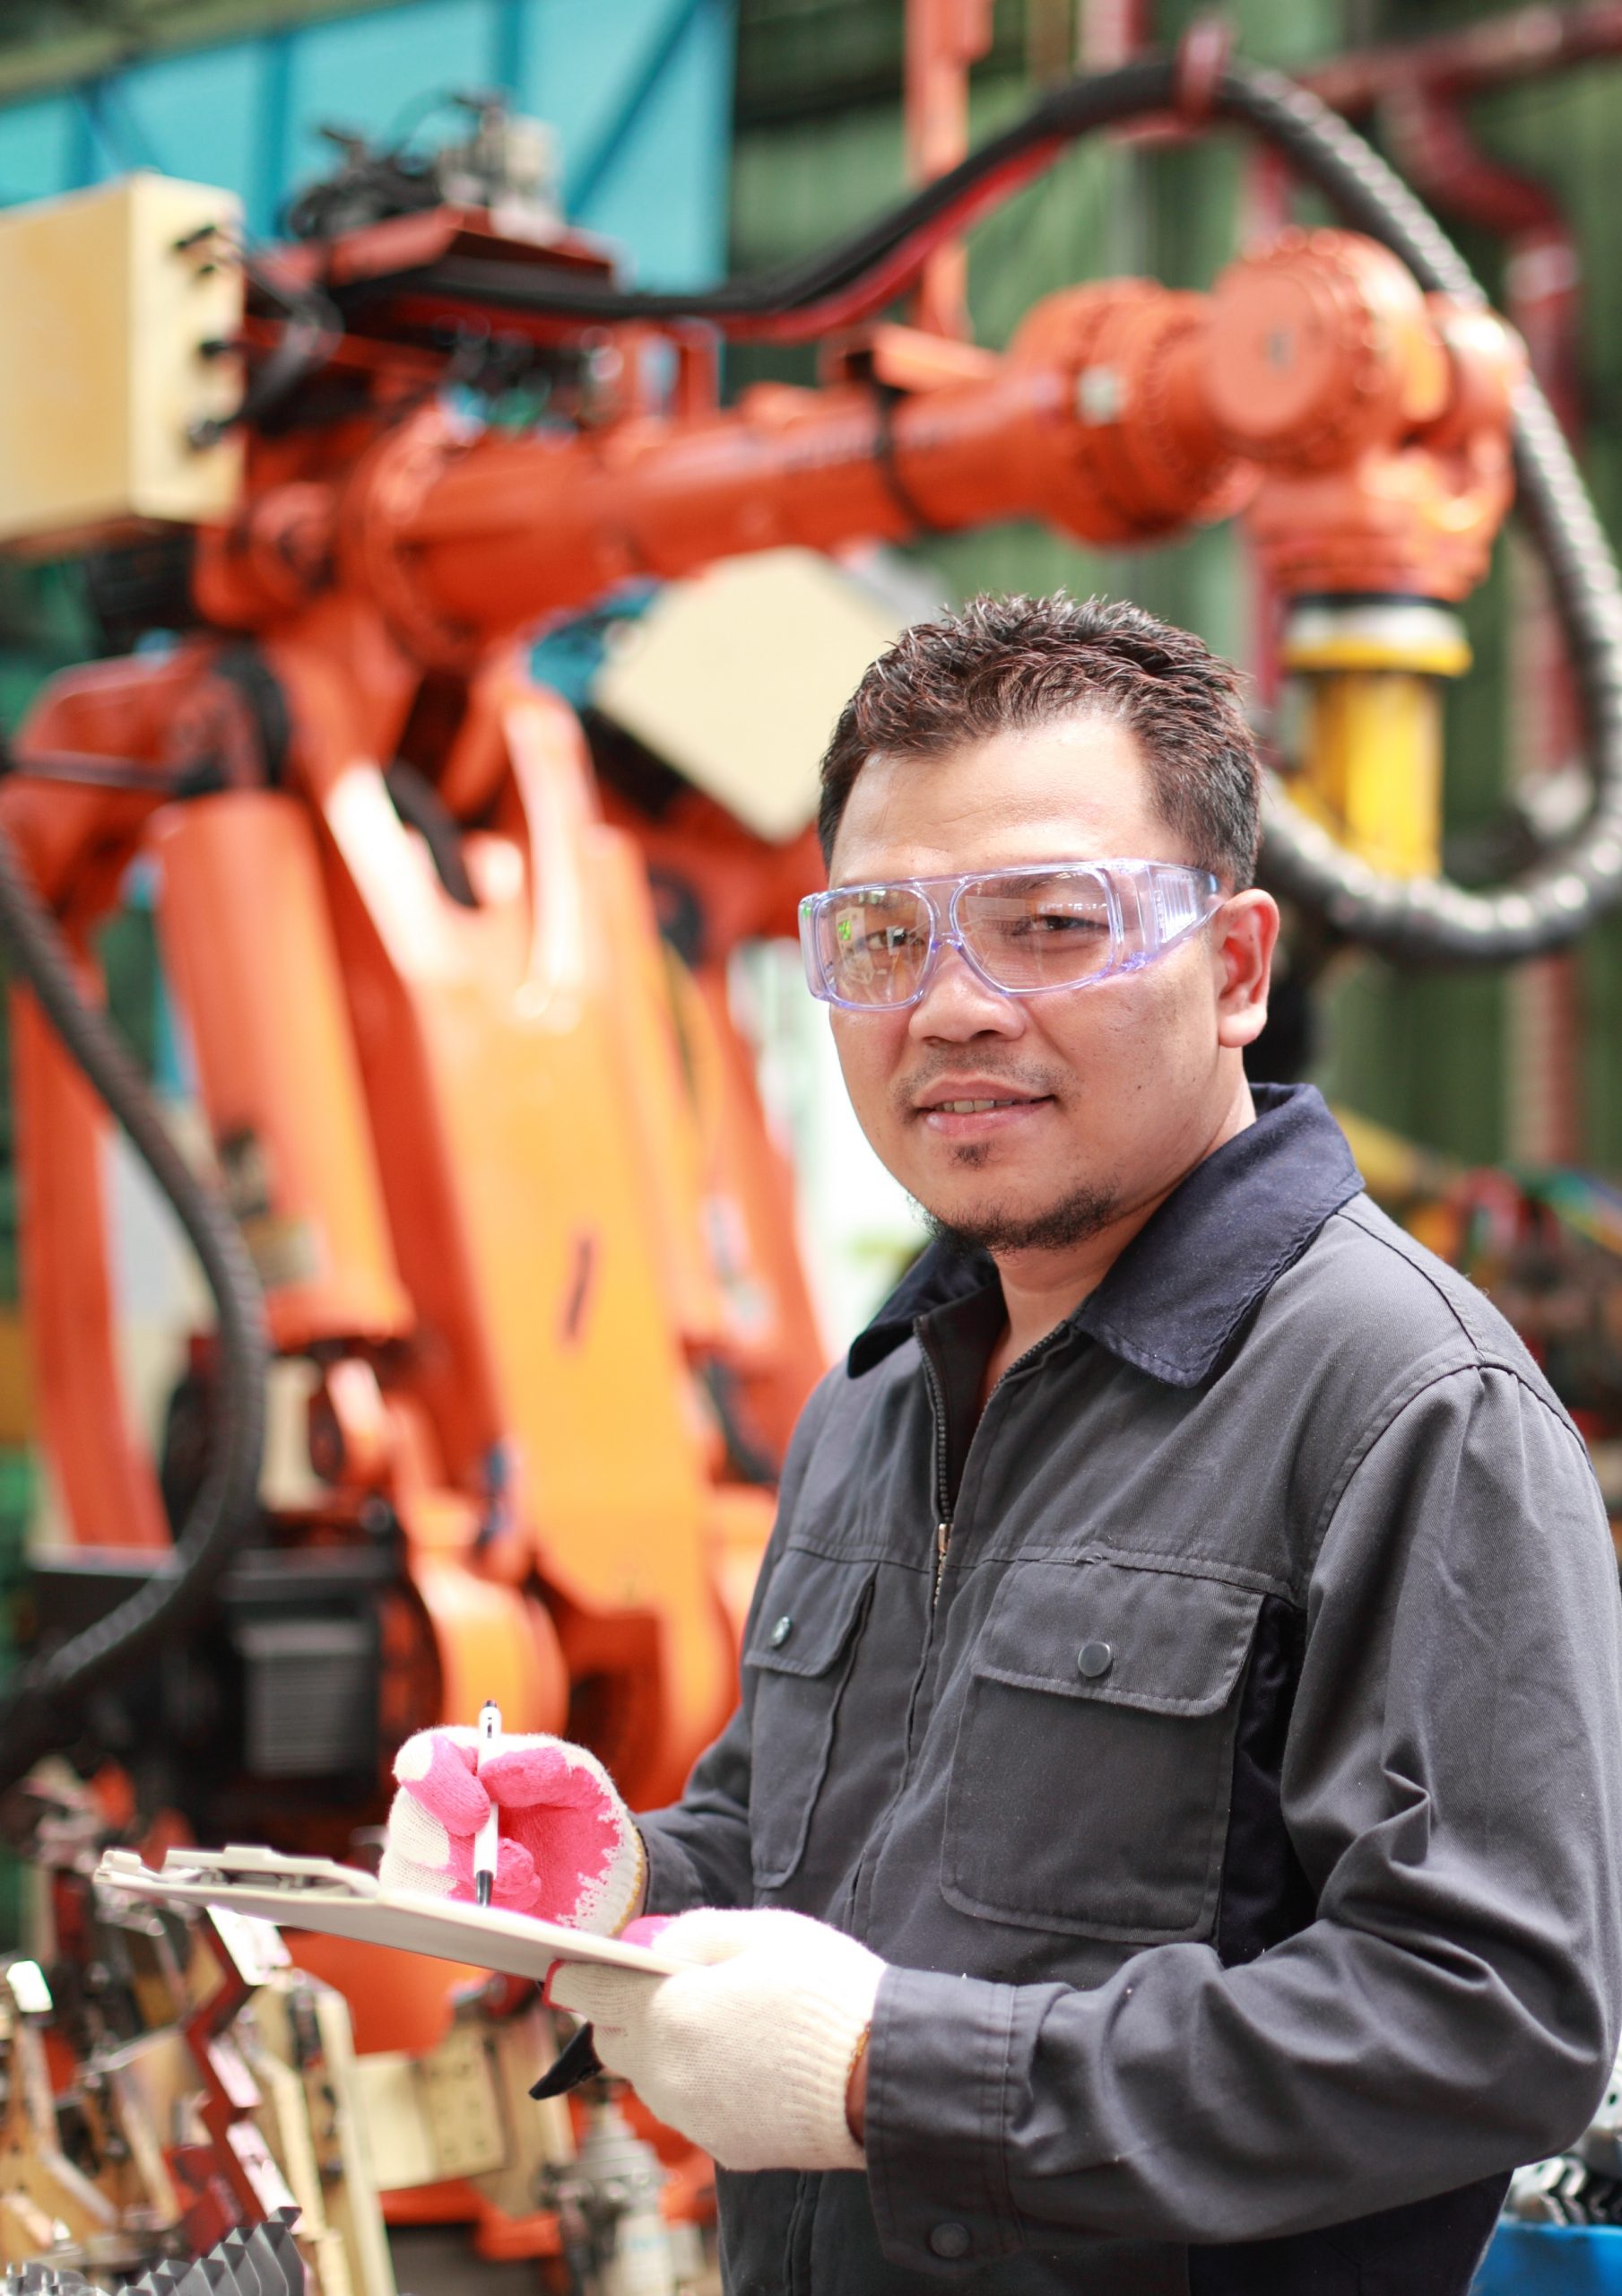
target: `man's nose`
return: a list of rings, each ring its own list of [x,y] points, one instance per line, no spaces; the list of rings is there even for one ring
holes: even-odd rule
[[[948,943],[941,948],[936,967],[920,1000],[909,1014],[909,1033],[916,1039],[942,1039],[958,1042],[984,1032],[1008,1036],[1019,1034],[1024,1025],[1018,1001],[990,988],[976,974],[957,947]]]

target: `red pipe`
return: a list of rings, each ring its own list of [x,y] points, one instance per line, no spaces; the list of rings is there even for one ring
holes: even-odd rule
[[[1622,54],[1622,0],[1589,0],[1589,5],[1525,7],[1470,27],[1409,43],[1385,45],[1341,57],[1297,75],[1322,100],[1349,117],[1358,117],[1383,103],[1397,88],[1422,86],[1427,93],[1457,102],[1484,91]]]

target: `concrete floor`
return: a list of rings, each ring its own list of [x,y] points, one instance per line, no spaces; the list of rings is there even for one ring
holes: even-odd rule
[[[536,2296],[548,2285],[537,2263],[490,2263],[475,2256],[468,2232],[456,2226],[392,2228],[388,2236],[399,2296]],[[722,2296],[718,2270],[711,2269],[701,2281],[686,2283],[682,2296]]]
[[[543,2284],[538,2265],[531,2262],[491,2263],[475,2256],[469,2233],[461,2226],[391,2227],[389,2241],[399,2296],[535,2296]]]

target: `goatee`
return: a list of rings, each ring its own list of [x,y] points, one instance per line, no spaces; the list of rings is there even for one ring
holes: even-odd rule
[[[1121,1193],[1114,1187],[1079,1187],[1039,1213],[1021,1213],[994,1203],[971,1216],[949,1221],[925,1205],[919,1206],[932,1238],[964,1257],[978,1252],[1057,1251],[1073,1248],[1102,1231],[1120,1214]]]

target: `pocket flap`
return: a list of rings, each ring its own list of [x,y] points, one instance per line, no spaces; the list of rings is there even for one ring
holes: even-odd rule
[[[1198,1716],[1220,1710],[1231,1695],[1247,1654],[1262,1596],[1257,1590],[1178,1569],[1093,1559],[1062,1562],[1031,1561],[1012,1567],[1000,1588],[972,1662],[976,1674],[1005,1683],[1170,1715]]]
[[[874,1575],[873,1562],[829,1559],[791,1549],[782,1556],[772,1571],[742,1662],[765,1671],[797,1676],[818,1676],[835,1665],[857,1620]]]

